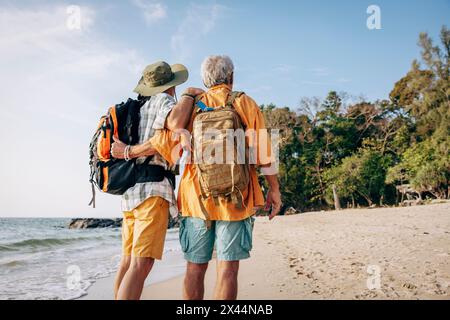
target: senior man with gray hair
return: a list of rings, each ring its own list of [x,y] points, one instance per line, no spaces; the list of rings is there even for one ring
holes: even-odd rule
[[[238,288],[237,280],[240,260],[249,258],[252,247],[252,235],[254,220],[254,215],[257,209],[265,206],[266,210],[271,209],[270,220],[279,213],[281,206],[281,200],[277,175],[273,173],[264,173],[269,186],[265,201],[257,176],[256,167],[271,167],[274,162],[273,158],[261,156],[260,147],[264,150],[271,147],[261,145],[270,142],[257,139],[251,146],[256,153],[256,163],[248,166],[248,185],[241,191],[243,205],[237,206],[230,201],[218,200],[211,197],[202,197],[202,187],[199,180],[200,173],[197,165],[192,163],[186,165],[179,187],[178,200],[178,206],[183,217],[180,228],[180,240],[187,264],[183,294],[185,299],[199,300],[204,298],[204,278],[215,247],[217,264],[217,279],[215,291],[215,299],[236,300]],[[207,56],[201,67],[202,80],[208,91],[197,98],[203,106],[207,106],[209,111],[229,104],[235,109],[245,129],[257,132],[265,129],[264,118],[258,106],[254,100],[244,93],[233,93],[234,73],[234,66],[232,60],[227,56]],[[193,112],[188,130],[192,133],[192,123],[199,112]],[[205,211],[206,209],[208,223],[205,223]]]

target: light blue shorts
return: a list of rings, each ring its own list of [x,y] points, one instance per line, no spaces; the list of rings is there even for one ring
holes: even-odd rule
[[[217,261],[236,261],[249,258],[252,247],[252,236],[254,221],[253,216],[240,221],[212,221],[212,227],[208,230],[204,220],[198,218],[184,217],[181,221],[179,232],[181,246],[186,260],[193,263],[201,264],[209,262],[212,258],[214,247],[216,250]]]

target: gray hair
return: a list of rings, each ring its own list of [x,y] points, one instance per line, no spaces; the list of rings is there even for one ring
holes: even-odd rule
[[[203,62],[201,66],[201,74],[204,85],[208,88],[210,88],[216,85],[227,83],[231,75],[234,71],[234,66],[232,60],[228,56],[224,55],[219,55],[215,56],[208,56]]]

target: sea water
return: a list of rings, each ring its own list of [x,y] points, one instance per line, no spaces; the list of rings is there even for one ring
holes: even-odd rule
[[[121,228],[88,229],[74,230],[66,228],[71,219],[0,218],[0,299],[74,299],[86,295],[90,286],[97,280],[111,275],[116,271],[120,261],[121,247]],[[180,250],[177,229],[168,230],[166,238],[165,252],[176,251]]]

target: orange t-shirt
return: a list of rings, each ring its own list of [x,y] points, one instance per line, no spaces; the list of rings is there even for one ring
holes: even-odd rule
[[[247,189],[242,192],[244,199],[244,206],[240,209],[236,208],[234,204],[224,199],[219,198],[219,205],[216,206],[213,199],[209,198],[202,202],[209,215],[210,220],[239,221],[253,215],[258,208],[264,206],[264,197],[261,188],[259,184],[255,165],[250,165],[250,180]],[[265,130],[264,118],[258,106],[254,100],[245,94],[237,98],[233,104],[247,130],[255,129],[256,135],[256,139],[247,140],[250,147],[255,147],[256,152],[256,166],[269,165],[273,162],[270,156],[264,156],[267,152],[270,155],[270,140],[267,139],[264,149],[260,151],[259,130]],[[178,193],[178,207],[183,216],[205,219],[204,215],[201,208],[199,196],[201,194],[199,181],[195,164],[190,163],[185,166],[183,175],[180,182]],[[173,164],[178,159],[174,159],[179,155],[180,148],[174,148],[178,141],[172,139],[172,132],[164,131],[155,135],[151,140],[153,147],[167,160]],[[209,107],[216,107],[225,105],[227,97],[231,92],[231,88],[226,85],[219,85],[212,88],[202,96],[202,102]],[[194,112],[187,130],[192,133],[192,124],[195,116]]]

